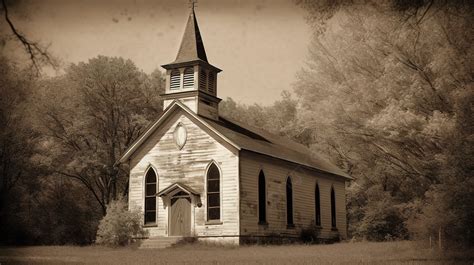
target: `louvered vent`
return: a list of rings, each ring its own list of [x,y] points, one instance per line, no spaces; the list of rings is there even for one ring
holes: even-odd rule
[[[192,88],[194,85],[194,72],[193,68],[186,68],[184,71],[183,88]]]
[[[200,90],[206,91],[207,79],[207,75],[205,71],[203,70],[200,71],[199,80],[199,86]]]
[[[180,87],[180,72],[178,70],[174,70],[171,72],[170,81],[170,89],[179,89]]]
[[[211,71],[211,73],[209,73],[208,80],[209,78],[208,83],[208,92],[211,94],[215,94],[215,80],[214,75]]]

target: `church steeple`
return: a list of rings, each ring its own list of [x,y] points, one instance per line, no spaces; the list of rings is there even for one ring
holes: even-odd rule
[[[164,107],[166,108],[174,100],[180,100],[199,115],[214,119],[218,119],[218,103],[222,100],[217,97],[217,74],[222,71],[209,63],[207,57],[194,10],[194,5],[193,3],[184,32],[180,47],[175,60],[171,63],[161,66],[167,70],[166,75],[166,93],[161,96],[164,98]]]
[[[202,60],[208,63],[204,46],[195,14],[194,7],[191,10],[185,29],[181,43],[176,59],[173,63],[177,63],[198,60]]]

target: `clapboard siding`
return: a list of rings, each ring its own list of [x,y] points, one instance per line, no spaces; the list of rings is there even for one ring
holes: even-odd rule
[[[319,185],[321,205],[321,236],[326,238],[334,236],[338,233],[344,238],[346,237],[345,181],[340,177],[333,176],[307,169],[291,163],[250,152],[240,151],[240,212],[241,234],[245,236],[266,235],[282,235],[297,236],[301,229],[314,224],[315,216],[315,189],[316,181]],[[258,225],[258,177],[260,170],[264,171],[266,181],[267,203],[267,226]],[[287,229],[286,216],[286,180],[289,175],[292,179],[293,191],[293,210],[295,228]],[[334,186],[336,198],[336,215],[337,231],[331,230],[331,215],[330,196],[331,186]]]
[[[176,182],[183,183],[199,193],[203,207],[192,207],[191,227],[195,236],[229,236],[238,235],[239,231],[238,168],[238,152],[211,137],[212,132],[206,131],[205,126],[196,122],[193,117],[181,110],[177,110],[175,114],[170,116],[150,138],[135,152],[130,161],[129,207],[144,210],[144,177],[147,169],[151,166],[156,170],[158,181],[158,192]],[[221,212],[222,224],[217,224],[210,225],[206,224],[206,215],[205,173],[207,166],[214,160],[221,172]],[[151,236],[168,236],[168,207],[165,207],[161,198],[157,198],[157,227],[148,228]],[[174,129],[178,123],[183,124],[187,131],[187,142],[180,151],[174,142],[173,135]]]

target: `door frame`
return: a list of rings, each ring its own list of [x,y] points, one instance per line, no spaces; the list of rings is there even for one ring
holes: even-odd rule
[[[183,183],[175,182],[157,193],[157,196],[161,198],[163,203],[163,208],[168,208],[164,213],[166,220],[166,227],[163,232],[164,232],[165,236],[169,237],[170,233],[171,199],[180,192],[184,192],[190,198],[191,202],[191,227],[190,236],[196,234],[195,226],[196,228],[195,217],[196,207],[200,208],[202,205],[200,197],[200,193],[189,187]]]

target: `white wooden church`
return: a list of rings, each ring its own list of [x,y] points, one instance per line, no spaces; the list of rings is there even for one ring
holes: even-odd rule
[[[129,192],[129,208],[143,210],[144,224],[151,237],[196,237],[201,240],[215,240],[236,244],[260,241],[273,237],[297,238],[302,228],[315,227],[319,229],[321,238],[346,238],[345,182],[351,179],[346,173],[325,160],[313,155],[306,147],[292,141],[228,119],[219,115],[219,99],[217,95],[217,74],[222,71],[208,61],[193,8],[187,22],[181,44],[175,62],[161,66],[166,69],[166,91],[164,95],[164,112],[130,147],[120,159],[120,163],[128,163],[130,169]]]

